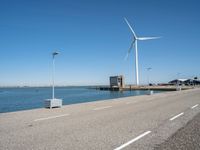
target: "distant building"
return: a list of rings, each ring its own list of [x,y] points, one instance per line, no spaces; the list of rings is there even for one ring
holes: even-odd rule
[[[118,88],[123,88],[125,85],[124,81],[124,77],[121,75],[119,76],[111,76],[110,79],[110,87],[113,88],[117,87]]]
[[[194,85],[200,85],[200,80],[193,80]]]
[[[187,79],[176,79],[171,81],[170,80],[169,84],[175,85],[179,85],[177,84],[182,85],[183,85],[186,80],[189,80]]]
[[[170,81],[169,84],[176,85],[187,85],[185,86],[194,85],[200,85],[200,80],[194,79],[177,79]]]

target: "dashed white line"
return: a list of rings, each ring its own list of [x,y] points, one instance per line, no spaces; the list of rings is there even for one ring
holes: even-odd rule
[[[183,112],[179,114],[171,118],[170,117],[170,121],[172,121],[177,118],[183,115],[185,113]]]
[[[61,114],[63,115],[51,116],[49,117],[36,119],[34,120],[35,122],[40,121],[51,119],[62,117],[67,116],[69,116],[69,114]]]
[[[113,106],[104,106],[106,107],[101,107],[95,108],[92,110],[100,110],[110,108]]]
[[[138,102],[136,101],[132,102],[128,102],[125,104],[133,104]]]
[[[157,99],[154,97],[150,97],[152,98],[147,98],[146,101],[149,101]]]
[[[149,134],[150,132],[151,134],[151,131],[147,131],[142,134],[131,140],[124,144],[119,147],[118,147],[113,150],[120,150],[135,142],[145,136]]]
[[[191,107],[191,109],[193,109],[197,107],[198,107],[199,104],[197,104]]]

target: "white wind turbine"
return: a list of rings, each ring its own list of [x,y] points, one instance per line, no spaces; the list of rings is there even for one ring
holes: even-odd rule
[[[139,81],[138,70],[138,51],[137,44],[138,40],[141,41],[148,40],[157,39],[161,37],[137,37],[134,31],[126,18],[124,18],[131,31],[133,35],[133,40],[130,47],[128,51],[125,59],[127,59],[130,53],[132,48],[133,48],[133,47],[135,43],[135,63],[136,77],[136,85],[139,85]]]

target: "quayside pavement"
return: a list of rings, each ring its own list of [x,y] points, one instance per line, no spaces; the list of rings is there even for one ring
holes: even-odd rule
[[[200,88],[181,91],[168,92],[151,95],[136,96],[116,99],[70,105],[66,105],[59,109],[38,109],[0,114],[0,149],[5,150],[25,150],[29,149],[36,150],[42,150],[46,149],[51,150],[103,150],[125,150],[142,149],[146,150],[153,149],[168,139],[181,128],[183,127],[199,113],[200,113]]]

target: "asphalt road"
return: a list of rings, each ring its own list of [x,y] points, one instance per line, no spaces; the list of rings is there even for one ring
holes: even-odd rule
[[[198,115],[194,117],[191,121],[187,123],[188,124],[177,131],[177,132],[170,137],[164,142],[160,144],[155,147],[155,150],[199,150],[200,148],[200,112]]]
[[[112,100],[94,102],[64,106],[60,109],[40,109],[0,114],[0,149],[5,150],[25,150],[29,149],[38,150],[45,150],[43,149],[54,150],[56,149],[61,150],[113,150],[153,149],[157,146],[165,141],[180,129],[186,125],[194,116],[200,112],[200,89],[194,89],[192,90],[180,91],[155,94],[150,96],[148,95],[123,98]]]

